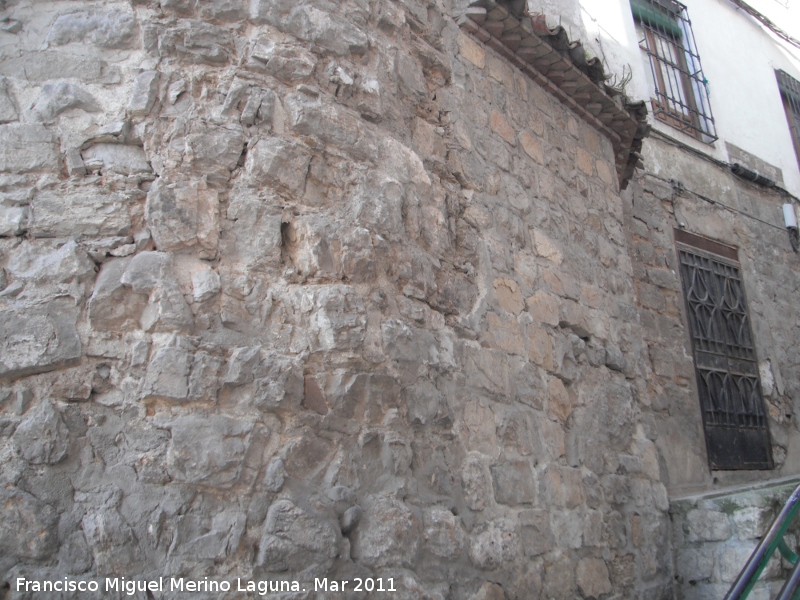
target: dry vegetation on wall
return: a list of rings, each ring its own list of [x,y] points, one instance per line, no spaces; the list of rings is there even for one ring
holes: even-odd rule
[[[396,599],[669,598],[672,592],[668,505],[654,443],[656,429],[641,409],[647,371],[611,143],[493,52],[458,30],[447,2],[251,0],[93,2],[9,0],[0,14],[0,568],[9,598],[38,597],[15,589],[17,580],[185,577],[221,581],[293,580],[308,591],[295,598],[373,598],[384,594],[312,592],[315,579],[393,578]]]

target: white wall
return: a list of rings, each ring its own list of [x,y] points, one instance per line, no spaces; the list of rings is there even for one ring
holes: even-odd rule
[[[720,160],[727,161],[726,140],[782,170],[786,189],[800,197],[800,172],[773,70],[781,68],[800,81],[800,49],[786,43],[727,0],[683,0],[688,9],[705,77],[709,82],[711,107],[719,138],[713,145],[705,144],[658,121],[652,120],[655,128]],[[632,98],[649,100],[652,94],[648,75],[650,68],[646,54],[638,46],[638,40],[628,0],[529,0],[529,11],[549,14],[553,23],[561,22],[574,38],[580,38],[591,52],[606,59],[608,71],[618,76],[630,70],[634,78],[625,90]],[[794,0],[750,0],[750,5],[761,11],[791,35],[800,39],[800,6]]]

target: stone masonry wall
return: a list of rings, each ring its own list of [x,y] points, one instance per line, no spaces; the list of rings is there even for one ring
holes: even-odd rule
[[[416,0],[251,0],[93,2],[9,0],[0,5],[0,473],[0,568],[7,598],[35,597],[16,590],[15,579],[175,577],[298,581],[313,590],[313,578],[393,577],[399,599],[671,598],[672,574],[667,495],[656,447],[657,427],[647,412],[646,356],[610,142],[482,45],[458,32],[447,3]],[[368,597],[308,591],[295,598]]]
[[[681,600],[709,600],[723,598],[741,571],[760,539],[766,532],[783,505],[798,484],[797,480],[785,481],[778,484],[753,486],[749,489],[698,496],[675,500],[671,504],[675,550],[675,564],[677,584],[677,597]],[[776,597],[791,571],[791,565],[780,557],[780,553],[776,551],[749,597],[767,600]],[[788,546],[794,550],[797,546],[798,523],[794,523],[785,537]]]
[[[800,331],[796,299],[800,280],[800,262],[790,246],[780,207],[786,200],[778,194],[739,180],[727,171],[653,138],[649,139],[646,160],[652,171],[642,173],[624,193],[626,225],[640,315],[647,347],[646,367],[650,375],[638,398],[650,406],[664,478],[671,496],[715,490],[730,486],[796,475],[799,471],[800,434],[797,419],[800,384],[797,347]],[[673,231],[679,225],[687,231],[737,248],[748,305],[769,425],[775,469],[771,471],[709,471],[706,448]]]

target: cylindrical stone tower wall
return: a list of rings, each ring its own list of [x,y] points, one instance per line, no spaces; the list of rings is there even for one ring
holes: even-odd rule
[[[168,582],[153,598],[181,597],[168,589],[170,579],[232,581],[233,592],[202,597],[244,597],[236,582],[297,581],[296,598],[373,598],[384,594],[353,591],[356,578],[391,578],[397,590],[386,599],[670,598],[669,506],[654,442],[657,430],[640,407],[648,377],[611,142],[497,54],[457,29],[449,2],[414,0],[251,0],[92,2],[10,0],[0,15],[0,407],[0,571],[9,585],[8,598],[37,597],[17,590],[17,580],[158,580]],[[315,579],[325,578],[330,589],[314,591]],[[346,595],[329,584],[349,580]]]

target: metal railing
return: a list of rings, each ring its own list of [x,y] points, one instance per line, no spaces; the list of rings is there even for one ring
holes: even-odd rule
[[[728,592],[724,600],[743,600],[747,598],[770,560],[777,549],[786,560],[795,566],[789,576],[775,600],[800,600],[800,562],[797,554],[790,549],[784,540],[784,536],[800,510],[800,485],[797,486],[752,554]]]

